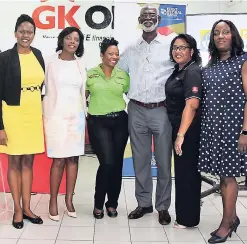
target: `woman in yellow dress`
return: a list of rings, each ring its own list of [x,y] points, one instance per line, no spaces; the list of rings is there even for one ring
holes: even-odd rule
[[[14,203],[14,212],[12,224],[15,228],[19,229],[23,228],[23,219],[26,219],[35,224],[43,224],[42,219],[34,214],[30,209],[31,192],[33,177],[33,165],[34,155],[40,153],[44,153],[44,140],[42,118],[41,93],[44,77],[44,61],[40,51],[30,46],[34,38],[36,28],[33,19],[27,15],[21,15],[17,20],[15,28],[15,35],[17,42],[14,47],[0,54],[0,153],[4,153],[8,155],[8,182]]]

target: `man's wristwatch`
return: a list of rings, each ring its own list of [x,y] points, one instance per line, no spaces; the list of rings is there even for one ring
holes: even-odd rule
[[[247,130],[243,130],[239,133],[242,135],[247,136]]]

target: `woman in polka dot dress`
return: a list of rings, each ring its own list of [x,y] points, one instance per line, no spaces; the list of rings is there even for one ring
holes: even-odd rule
[[[243,52],[243,42],[236,27],[232,22],[225,20],[219,20],[213,26],[210,37],[209,50],[211,57],[208,65],[203,71],[203,89],[202,112],[201,143],[200,147],[199,168],[200,171],[220,176],[220,186],[223,204],[223,217],[220,225],[218,229],[211,233],[211,238],[207,241],[210,243],[218,243],[225,242],[231,235],[233,231],[236,231],[240,221],[236,214],[236,201],[238,193],[238,186],[235,177],[247,174],[247,107],[246,103],[247,91],[247,54]]]

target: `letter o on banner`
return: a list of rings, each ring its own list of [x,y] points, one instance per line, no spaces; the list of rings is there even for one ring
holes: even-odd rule
[[[99,5],[95,5],[95,6],[90,7],[87,11],[85,15],[85,20],[88,26],[93,29],[104,29],[110,25],[112,18],[111,13],[109,9],[103,6]],[[92,17],[95,12],[99,12],[103,13],[104,17],[104,20],[100,23],[95,23],[92,18]]]

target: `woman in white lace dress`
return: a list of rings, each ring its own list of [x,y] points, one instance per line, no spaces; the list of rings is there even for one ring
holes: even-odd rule
[[[79,156],[84,154],[85,134],[85,126],[86,104],[85,93],[86,71],[83,57],[84,48],[83,43],[84,37],[80,30],[74,27],[67,27],[59,34],[58,39],[57,53],[47,63],[45,84],[46,86],[46,95],[43,103],[45,132],[46,140],[46,148],[48,157],[53,158],[53,161],[50,173],[50,189],[49,218],[55,221],[59,221],[57,202],[57,196],[64,170],[66,169],[66,190],[65,203],[68,211],[67,212],[70,217],[76,217],[76,213],[73,204],[73,194],[77,177]]]

